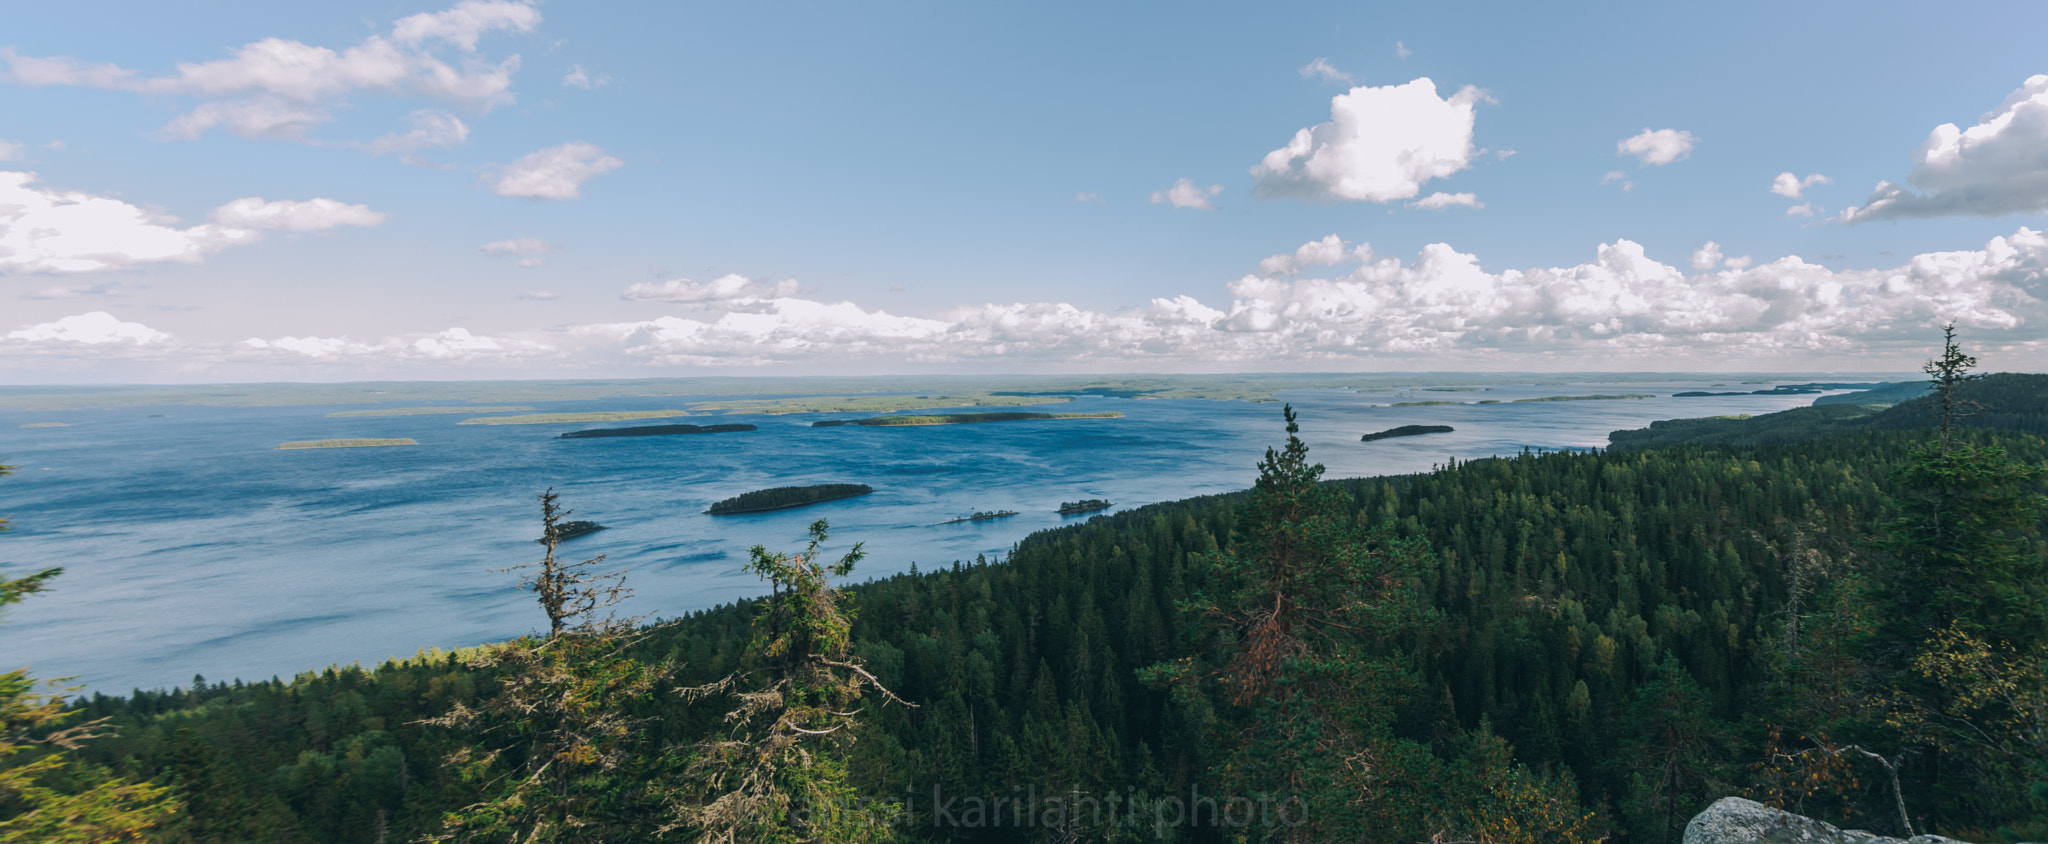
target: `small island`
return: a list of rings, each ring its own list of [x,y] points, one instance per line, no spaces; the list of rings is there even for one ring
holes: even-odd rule
[[[1611,395],[1598,394],[1594,395],[1568,396],[1553,396],[1533,398],[1527,398],[1512,400],[1516,403],[1541,402],[1609,400],[1648,399],[1657,397],[1650,394],[1633,394]]]
[[[564,541],[585,535],[600,530],[606,529],[606,526],[594,522],[578,520],[560,523],[553,528],[551,532],[556,542]],[[534,541],[545,545],[548,541],[547,536]]]
[[[886,416],[849,420],[825,420],[812,423],[812,427],[858,426],[880,427],[919,426],[1011,421],[1066,419],[1093,419],[1122,418],[1123,414],[1115,412],[1078,413],[992,412],[936,415],[920,415]]]
[[[752,431],[757,430],[756,426],[749,424],[725,424],[702,426],[682,424],[659,425],[585,430],[562,433],[557,438],[569,439],[586,438],[656,436]]]
[[[1438,406],[1457,405],[1464,404],[1463,402],[1440,400],[1428,400],[1424,401],[1396,402],[1387,406],[1392,407],[1419,407]]]
[[[338,439],[286,442],[279,445],[276,449],[286,450],[398,446],[418,445],[417,441],[411,438],[359,438],[355,439]]]
[[[1683,397],[1687,398],[1696,397],[1713,397],[1746,396],[1752,394],[1748,392],[1721,392],[1699,391],[1686,391],[1674,393],[1672,397]]]
[[[18,426],[25,429],[30,428],[46,428],[69,427],[69,423],[61,422],[35,422],[33,423],[26,423]]]
[[[1406,425],[1378,432],[1365,434],[1361,438],[1361,442],[1369,442],[1389,438],[1421,435],[1436,433],[1448,433],[1454,431],[1453,427],[1445,425]]]
[[[939,525],[947,525],[971,522],[977,522],[1009,517],[1019,515],[1018,511],[999,511],[991,512],[977,511],[971,515],[939,523]]]
[[[1111,501],[1096,499],[1085,499],[1077,502],[1065,502],[1058,508],[1058,513],[1062,515],[1074,515],[1094,512],[1107,509],[1113,505]]]
[[[863,484],[821,484],[817,485],[772,488],[750,492],[712,504],[704,513],[712,515],[729,515],[764,512],[802,507],[824,502],[867,495],[873,492],[872,488]]]

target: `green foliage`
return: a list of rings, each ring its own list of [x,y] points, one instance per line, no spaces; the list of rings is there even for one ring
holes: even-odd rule
[[[873,492],[872,488],[863,484],[819,484],[806,486],[782,487],[753,491],[712,504],[706,512],[713,515],[731,515],[794,508],[829,501],[866,495]]]

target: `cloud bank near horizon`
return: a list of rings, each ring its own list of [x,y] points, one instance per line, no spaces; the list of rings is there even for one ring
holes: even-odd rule
[[[1603,368],[1686,369],[1704,361],[1860,358],[1895,364],[1923,357],[1935,326],[1950,320],[1999,346],[2039,351],[2048,338],[2048,234],[2024,226],[1977,249],[1920,254],[1890,269],[1838,271],[1792,256],[1753,265],[1745,259],[1702,261],[1714,243],[1691,255],[1691,272],[1654,259],[1632,240],[1601,244],[1590,261],[1573,266],[1492,272],[1446,243],[1430,244],[1409,262],[1332,235],[1260,262],[1259,269],[1225,285],[1229,304],[1217,308],[1188,295],[1153,299],[1143,307],[1102,313],[1055,301],[965,304],[933,316],[912,316],[801,296],[797,283],[727,276],[702,284],[684,280],[630,286],[621,298],[687,310],[640,319],[481,335],[462,327],[375,339],[286,335],[228,343],[191,341],[99,310],[0,334],[0,357],[31,367],[64,360],[173,363],[186,372],[238,365],[374,373],[478,371],[516,367],[520,372],[643,371],[651,375],[708,367],[897,365],[1095,369],[1187,367],[1289,369],[1406,362],[1438,369],[1599,361]]]

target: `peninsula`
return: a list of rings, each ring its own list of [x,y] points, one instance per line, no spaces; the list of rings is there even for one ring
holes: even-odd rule
[[[704,513],[712,515],[730,515],[772,511],[807,506],[828,501],[864,496],[873,492],[872,488],[863,484],[821,484],[815,485],[772,488],[750,492],[712,504]]]
[[[757,430],[756,426],[749,424],[723,424],[703,426],[680,424],[657,425],[584,430],[562,433],[557,438],[569,439],[588,438],[656,436],[752,431]]]
[[[1365,434],[1361,438],[1361,442],[1369,442],[1390,438],[1423,435],[1435,433],[1448,433],[1454,431],[1453,427],[1445,425],[1406,425],[1378,432]]]
[[[1062,413],[1004,412],[925,415],[884,416],[850,420],[825,420],[812,423],[812,427],[860,426],[877,427],[921,426],[994,422],[1063,419],[1091,419],[1122,418],[1123,414],[1114,411],[1091,413]]]

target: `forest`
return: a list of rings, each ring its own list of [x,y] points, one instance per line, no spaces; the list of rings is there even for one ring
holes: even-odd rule
[[[767,595],[670,620],[605,616],[628,573],[547,555],[525,576],[548,632],[476,649],[306,672],[288,681],[211,683],[118,696],[36,692],[24,671],[0,676],[0,841],[1065,841],[1675,842],[1690,816],[1722,796],[1739,795],[1857,829],[2007,842],[2048,837],[2048,602],[2039,376],[1969,378],[1970,359],[1951,344],[1930,367],[1935,393],[1872,418],[1892,421],[1749,445],[1712,442],[1476,459],[1409,476],[1325,481],[1284,408],[1253,490],[1133,509],[1029,536],[1007,555],[853,584],[861,551],[823,560],[824,520],[803,549],[750,551]],[[26,599],[60,575],[50,570],[5,581],[4,604]]]

